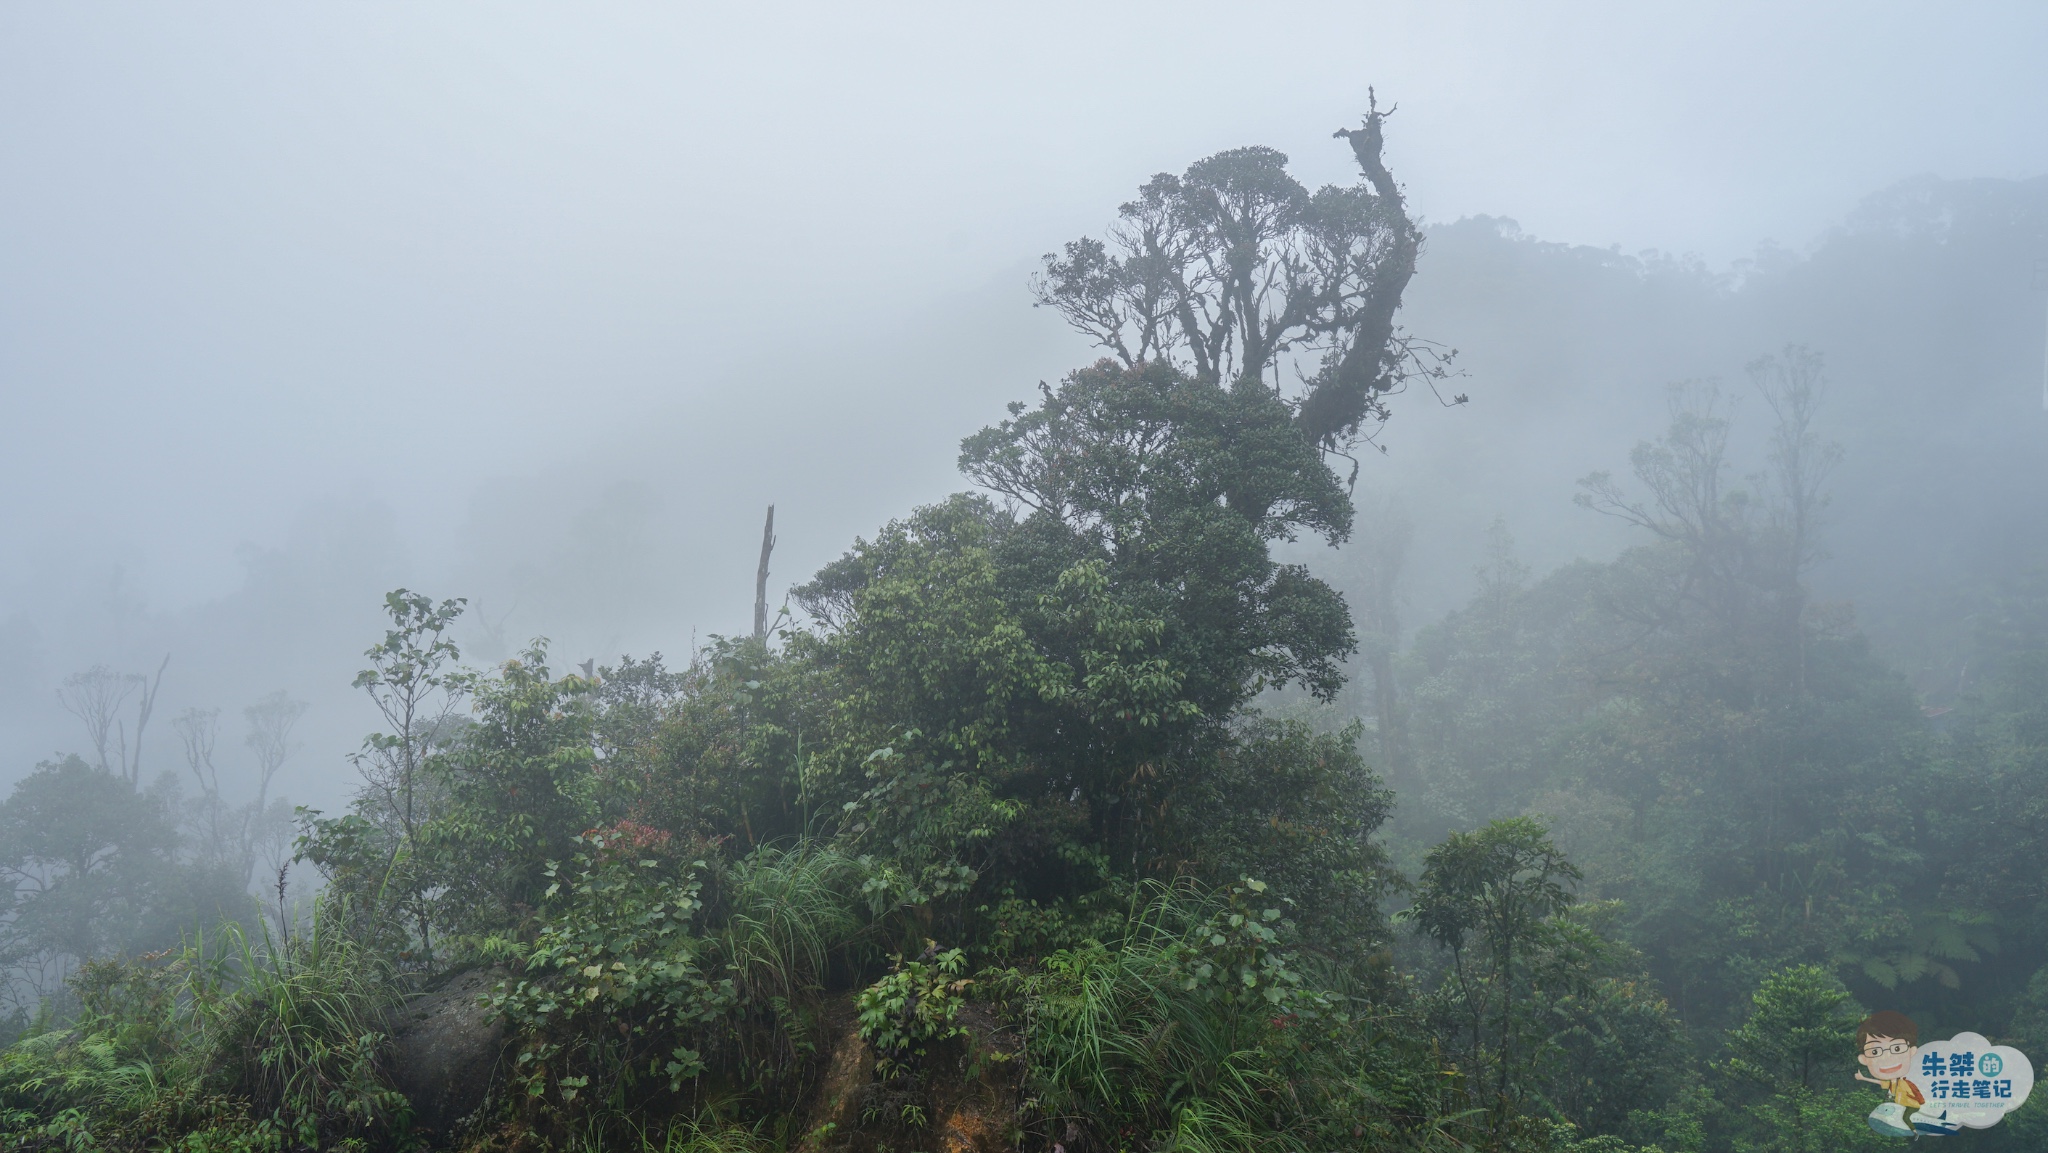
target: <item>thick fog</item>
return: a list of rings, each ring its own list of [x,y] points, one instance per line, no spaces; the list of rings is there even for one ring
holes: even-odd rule
[[[1929,598],[1952,568],[2048,542],[2042,259],[2048,258],[2048,8],[1857,3],[1796,5],[1032,5],[1008,15],[956,6],[8,5],[0,10],[0,777],[87,743],[58,697],[65,676],[93,667],[166,672],[141,759],[145,776],[181,764],[167,718],[188,707],[223,708],[223,764],[240,757],[240,708],[277,689],[312,703],[280,787],[295,800],[335,808],[354,783],[346,758],[375,719],[348,687],[391,587],[470,598],[464,656],[482,666],[545,634],[561,664],[661,650],[678,659],[706,635],[746,630],[763,507],[776,505],[775,596],[890,518],[957,488],[957,441],[1093,353],[1028,291],[1037,256],[1105,225],[1140,181],[1225,148],[1262,142],[1286,151],[1305,184],[1352,180],[1350,151],[1329,136],[1378,99],[1397,103],[1386,155],[1431,230],[1402,322],[1460,353],[1459,408],[1411,390],[1357,477],[1362,493],[1399,498],[1419,528],[1401,596],[1411,628],[1459,604],[1496,517],[1536,570],[1621,547],[1621,528],[1572,506],[1573,483],[1661,430],[1666,383],[1715,376],[1740,395],[1747,361],[1796,341],[1829,358],[1825,433],[1844,444],[1821,596],[1848,601],[1905,666],[1940,672],[1945,640]],[[1318,551],[1312,561],[1341,578],[1350,559]]]

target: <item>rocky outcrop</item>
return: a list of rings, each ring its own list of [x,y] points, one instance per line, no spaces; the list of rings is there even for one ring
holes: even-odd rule
[[[1009,1153],[1016,1143],[1022,1072],[1022,1044],[989,1005],[971,1004],[962,1009],[956,1022],[965,1032],[955,1074],[934,1087],[934,1127],[939,1153]]]
[[[878,1080],[874,1051],[861,1037],[849,1002],[829,1005],[823,1026],[826,1039],[822,1070],[805,1114],[805,1129],[798,1146],[799,1153],[869,1153],[892,1148],[925,1148],[940,1153],[1010,1153],[1016,1144],[1022,1063],[1021,1045],[989,1006],[970,1003],[958,1016],[962,1036],[937,1047],[916,1075]]]
[[[437,1137],[451,1136],[459,1122],[476,1111],[485,1102],[506,1043],[502,1018],[488,1005],[488,995],[506,973],[497,969],[472,969],[449,976],[440,986],[411,1000],[393,1016],[389,1071],[393,1083],[412,1104],[415,1128]]]
[[[859,1128],[873,1081],[875,1064],[873,1051],[860,1035],[851,1002],[843,999],[828,1005],[823,1028],[827,1036],[824,1069],[805,1114],[807,1125],[799,1146],[800,1153],[842,1153]]]

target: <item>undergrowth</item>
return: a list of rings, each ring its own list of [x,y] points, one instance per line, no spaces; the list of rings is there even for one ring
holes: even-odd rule
[[[1344,992],[1343,970],[1293,949],[1288,904],[1249,878],[1217,892],[1186,883],[1155,885],[1120,937],[1059,951],[1036,970],[1001,973],[998,982],[1026,1021],[1032,1102],[1047,1132],[1090,1131],[1113,1148],[1181,1149],[1206,1153],[1264,1153],[1362,1145],[1374,1148],[1467,1148],[1453,1078],[1413,1076],[1412,1031],[1364,998]]]
[[[861,888],[871,870],[861,861],[825,844],[763,849],[731,864],[691,857],[615,833],[582,836],[573,861],[549,869],[556,879],[534,943],[514,958],[520,971],[493,998],[521,1039],[512,1070],[514,1111],[528,1123],[569,1140],[635,1141],[698,1111],[790,1114],[797,1108],[810,1071],[819,1006],[835,964],[846,968],[864,954],[873,909]]]
[[[233,921],[177,949],[136,959],[89,962],[70,979],[81,1009],[71,1024],[30,1037],[0,1054],[0,1144],[9,1149],[99,1149],[278,1150],[389,1147],[406,1133],[407,1105],[377,1071],[383,1017],[393,987],[379,958],[351,937],[344,911],[322,907],[306,929],[280,942],[266,933],[253,940]]]

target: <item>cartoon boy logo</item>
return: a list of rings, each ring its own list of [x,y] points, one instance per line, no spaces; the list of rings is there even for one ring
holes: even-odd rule
[[[1903,1014],[1892,1010],[1882,1010],[1867,1017],[1857,1029],[1858,1061],[1868,1073],[1858,1072],[1855,1078],[1876,1084],[1891,1096],[1891,1101],[1874,1109],[1868,1118],[1871,1128],[1881,1134],[1893,1136],[1912,1136],[1915,1130],[1907,1114],[1924,1104],[1924,1096],[1908,1075],[1917,1048],[1918,1030],[1914,1022]]]

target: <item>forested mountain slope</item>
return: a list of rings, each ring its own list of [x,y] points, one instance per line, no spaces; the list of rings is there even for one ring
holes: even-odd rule
[[[1232,149],[1144,183],[1107,233],[1049,255],[1033,290],[1102,352],[959,444],[968,491],[904,512],[794,589],[791,613],[687,655],[569,664],[541,638],[489,669],[463,663],[464,600],[395,589],[355,682],[383,722],[352,759],[361,784],[346,810],[301,811],[284,868],[320,873],[320,898],[293,909],[267,808],[223,796],[203,715],[182,716],[192,786],[151,785],[117,748],[39,766],[0,807],[13,899],[3,926],[21,1008],[0,1063],[0,1138],[13,1148],[920,1150],[1855,1150],[1883,1144],[1863,1118],[1881,1096],[1851,1080],[1864,1010],[1907,1009],[1931,1038],[1968,1027],[2048,1055],[2048,581],[2036,565],[2044,496],[2012,393],[2024,364],[2003,286],[2012,246],[2039,233],[2044,185],[1917,183],[1892,192],[1806,258],[1763,261],[1735,283],[1678,262],[1537,244],[1490,220],[1422,232],[1383,160],[1379,109],[1344,133],[1359,179],[1311,191],[1270,148]],[[1386,492],[1358,462],[1432,396],[1458,409],[1513,411],[1523,436],[1459,484]],[[1408,536],[1470,515],[1519,478],[1500,531],[1474,534],[1476,592],[1422,612]],[[415,1084],[423,1018],[488,1058],[474,1083]],[[1619,546],[1579,560],[1517,552],[1551,517],[1549,501]],[[1970,1144],[2036,1149],[2047,1132],[2038,1102]],[[1624,460],[1581,459],[1589,427],[1644,441]],[[1580,372],[1656,382],[1643,388],[1565,387]],[[1874,645],[1855,608],[1867,599],[1884,624]],[[1734,368],[1693,366],[1747,342]]]

